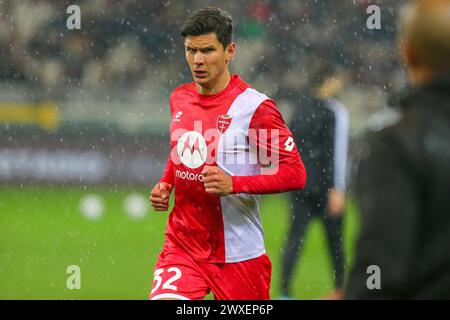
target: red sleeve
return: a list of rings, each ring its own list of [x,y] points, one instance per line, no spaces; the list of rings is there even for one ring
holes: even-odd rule
[[[166,167],[164,171],[160,180],[160,182],[165,182],[171,184],[173,187],[174,183],[174,178],[173,161],[172,163],[170,152],[169,155]]]
[[[173,163],[171,159],[171,152],[170,151],[169,154],[166,166],[162,175],[160,182],[166,182],[172,185],[173,187],[174,183],[174,170]],[[175,94],[176,89],[171,95],[170,98],[170,108],[171,118],[173,115],[173,101]]]
[[[292,137],[292,133],[287,127],[274,101],[270,100],[265,100],[258,108],[255,112],[250,123],[249,130],[249,142],[255,144],[258,150],[262,149],[262,151],[269,155],[270,163],[270,167],[264,169],[262,174],[250,176],[232,176],[233,184],[233,193],[247,193],[262,194],[277,193],[304,188],[306,181],[306,171],[296,146]],[[262,167],[265,167],[263,162]]]

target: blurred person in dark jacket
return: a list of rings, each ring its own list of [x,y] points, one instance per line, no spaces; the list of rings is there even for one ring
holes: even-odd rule
[[[310,79],[311,85],[308,93],[298,107],[292,118],[290,125],[295,141],[302,153],[302,159],[308,171],[308,179],[304,190],[291,192],[292,206],[290,228],[283,253],[281,276],[281,294],[280,299],[292,299],[291,290],[291,284],[298,257],[300,256],[307,228],[313,218],[318,218],[323,222],[325,229],[333,265],[333,277],[335,288],[332,293],[326,296],[327,299],[342,298],[344,279],[344,263],[342,230],[345,205],[346,173],[349,121],[347,108],[334,97],[342,88],[342,76],[331,66],[322,65],[316,72],[314,76]]]
[[[403,116],[394,124],[370,135],[363,151],[356,183],[357,198],[362,218],[354,265],[349,277],[346,293],[347,299],[450,299],[450,0],[422,0],[410,4],[405,10],[402,21],[401,46],[413,89],[401,102]]]

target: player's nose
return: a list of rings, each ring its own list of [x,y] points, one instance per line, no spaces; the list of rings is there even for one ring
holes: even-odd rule
[[[197,52],[194,57],[194,64],[203,64],[204,62],[204,57],[202,53],[201,52]]]

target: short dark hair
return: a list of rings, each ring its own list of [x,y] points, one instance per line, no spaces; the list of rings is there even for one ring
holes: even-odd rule
[[[233,21],[231,16],[225,11],[215,7],[207,7],[196,11],[188,17],[181,29],[181,35],[184,39],[188,36],[197,36],[211,33],[215,33],[219,42],[222,44],[224,49],[233,41]]]

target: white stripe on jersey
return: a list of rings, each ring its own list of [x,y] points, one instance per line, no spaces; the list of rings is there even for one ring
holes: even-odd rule
[[[259,212],[259,200],[260,196],[247,194],[234,194],[221,198],[225,245],[225,259],[227,263],[243,261],[257,257],[265,253],[264,242],[264,234]],[[269,97],[251,88],[247,88],[244,92],[237,96],[229,109],[227,114],[233,118],[226,132],[220,136],[217,158],[217,165],[231,175],[242,176],[259,174],[260,169],[257,163],[257,155],[251,152],[247,140],[251,120],[257,108]]]

